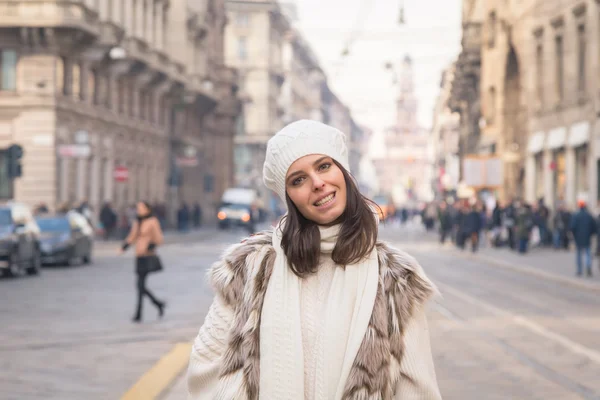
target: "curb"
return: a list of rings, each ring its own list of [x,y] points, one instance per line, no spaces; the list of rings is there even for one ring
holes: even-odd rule
[[[507,261],[497,259],[487,256],[478,254],[476,255],[467,255],[455,250],[446,250],[464,259],[478,259],[489,264],[495,265],[498,267],[517,272],[522,273],[556,282],[570,285],[578,288],[582,288],[587,290],[600,292],[600,285],[598,284],[578,280],[573,278],[565,277],[555,274],[543,271],[537,268],[523,264],[523,266],[518,266]]]
[[[157,399],[166,392],[177,379],[188,364],[192,345],[189,343],[177,343],[174,347],[157,362],[121,397],[121,400],[146,400]]]

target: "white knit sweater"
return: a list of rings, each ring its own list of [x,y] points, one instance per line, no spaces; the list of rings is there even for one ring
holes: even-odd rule
[[[213,302],[203,325],[194,343],[188,370],[188,389],[192,400],[211,399],[216,387],[220,362],[227,345],[227,335],[233,320],[233,310],[223,303],[217,295]],[[330,258],[323,257],[318,272],[302,281],[301,298],[302,306],[301,311],[303,350],[304,354],[305,400],[329,400],[315,386],[322,371],[318,371],[319,337],[319,328],[323,323],[326,294],[333,278],[335,267]],[[423,310],[418,310],[405,332],[405,352],[401,364],[402,373],[410,379],[401,379],[396,392],[396,400],[436,400],[441,399],[438,388],[431,353],[427,320]]]
[[[317,400],[327,397],[317,389],[317,375],[318,355],[324,350],[322,341],[320,328],[324,326],[324,320],[325,316],[327,295],[332,282],[336,266],[329,255],[322,255],[321,261],[317,273],[313,274],[302,281],[301,292],[301,310],[302,336],[304,357],[305,395],[305,400]]]

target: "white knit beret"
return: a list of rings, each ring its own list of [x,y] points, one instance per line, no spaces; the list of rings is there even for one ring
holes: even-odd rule
[[[298,159],[305,156],[315,154],[322,154],[330,157],[340,163],[349,172],[348,151],[345,134],[337,129],[317,121],[309,120],[299,120],[284,127],[268,141],[265,162],[263,168],[263,178],[265,185],[276,193],[285,203],[285,177],[290,166]]]

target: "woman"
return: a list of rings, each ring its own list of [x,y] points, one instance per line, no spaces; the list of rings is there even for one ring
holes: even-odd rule
[[[155,248],[163,243],[163,236],[160,224],[157,218],[153,216],[151,206],[145,202],[138,202],[136,208],[137,218],[133,223],[130,231],[121,248],[121,253],[125,252],[129,246],[135,243],[137,281],[138,299],[136,312],[132,320],[133,322],[138,323],[142,321],[142,307],[144,295],[147,296],[158,309],[159,317],[163,317],[166,303],[157,299],[146,287],[146,278],[153,268],[150,264],[158,260],[155,253]]]
[[[188,388],[192,399],[313,399],[317,400],[350,399],[440,399],[431,355],[424,304],[437,291],[413,258],[376,240],[378,229],[374,205],[362,196],[348,170],[348,153],[344,136],[340,131],[315,121],[298,121],[287,126],[269,141],[263,173],[265,184],[287,203],[288,213],[271,233],[259,233],[232,247],[209,271],[216,295],[193,346],[188,373]]]

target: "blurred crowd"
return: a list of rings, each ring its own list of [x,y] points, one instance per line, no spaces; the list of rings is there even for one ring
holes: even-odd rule
[[[422,221],[426,229],[432,231],[437,224],[441,243],[451,240],[460,249],[470,248],[474,253],[481,246],[506,247],[525,255],[532,247],[544,247],[565,250],[576,249],[577,275],[581,276],[585,267],[588,276],[592,276],[591,265],[591,253],[600,256],[600,240],[596,241],[595,249],[593,249],[593,236],[597,234],[600,219],[600,215],[595,217],[588,211],[586,201],[578,200],[577,209],[570,210],[563,204],[559,204],[555,211],[549,210],[542,198],[532,204],[517,199],[504,203],[496,200],[494,209],[488,209],[484,203],[478,200],[460,200],[451,204],[444,202],[433,202],[426,205],[421,212]]]

